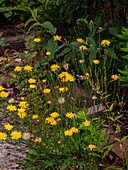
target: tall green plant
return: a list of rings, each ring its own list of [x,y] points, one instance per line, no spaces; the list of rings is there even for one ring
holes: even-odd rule
[[[120,49],[123,55],[123,53],[126,54],[121,57],[127,60],[125,62],[125,66],[124,70],[119,69],[117,70],[121,73],[120,80],[121,81],[123,86],[127,86],[128,88],[128,28],[123,28],[122,32],[120,32],[122,33],[117,35],[117,36],[120,40],[121,41],[120,44]]]

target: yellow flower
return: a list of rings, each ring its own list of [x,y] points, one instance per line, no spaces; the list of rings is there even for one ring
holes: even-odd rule
[[[20,138],[21,138],[21,132],[15,131],[14,131],[10,134],[12,139],[17,140]]]
[[[40,38],[36,38],[35,37],[34,42],[38,43],[42,41],[41,40]]]
[[[43,79],[42,82],[44,83],[48,80],[45,79]]]
[[[66,82],[71,81],[69,82],[74,82],[75,80],[74,76],[73,76],[67,72],[63,72],[58,75],[58,76],[61,80],[61,82]]]
[[[17,113],[19,117],[23,119],[27,114],[25,113],[27,112],[19,112]]]
[[[30,84],[30,86],[28,86],[32,89],[35,89],[37,86],[34,84]]]
[[[36,143],[41,142],[41,138],[37,138],[33,141]]]
[[[4,128],[9,131],[10,130],[12,130],[13,126],[10,124],[8,123],[4,125]]]
[[[21,100],[25,100],[25,97],[21,97]]]
[[[45,119],[45,123],[51,124],[52,125],[56,125],[57,123],[54,119],[53,117],[48,117]]]
[[[38,115],[36,114],[32,116],[32,119],[38,119]]]
[[[45,123],[50,123],[55,120],[54,119],[53,117],[48,117],[45,119]]]
[[[14,70],[16,72],[20,72],[22,68],[23,67],[17,66],[16,66]]]
[[[100,63],[100,61],[98,60],[93,60],[93,63],[96,64],[96,65]]]
[[[110,42],[109,40],[102,40],[101,43],[101,45],[105,46],[105,45],[109,46]]]
[[[119,78],[119,76],[117,75],[113,75],[110,77],[114,80],[120,79]]]
[[[49,92],[52,90],[47,88],[42,91],[46,94],[51,93]]]
[[[0,132],[0,140],[6,140],[7,136],[7,134],[3,132]]]
[[[52,104],[52,101],[50,100],[46,102],[49,104]]]
[[[54,38],[54,41],[61,41],[61,36],[56,35],[52,37]]]
[[[85,74],[86,77],[90,77],[90,75],[88,72],[86,73]]]
[[[86,121],[82,123],[86,126],[90,126],[90,121],[86,120]]]
[[[56,120],[54,120],[49,124],[54,125],[56,125],[57,124]]]
[[[51,52],[47,51],[46,54],[48,56],[52,55],[51,54]]]
[[[61,120],[61,118],[59,118],[55,121],[60,122]]]
[[[36,79],[31,78],[27,81],[31,84],[32,83],[36,83]]]
[[[25,71],[30,72],[32,71],[32,67],[30,65],[26,65],[24,68]]]
[[[28,105],[27,101],[23,101],[19,102],[19,107],[23,108],[25,108],[23,109],[28,108],[29,105]]]
[[[54,112],[49,115],[54,118],[55,118],[59,116],[60,115],[56,112]]]
[[[72,112],[68,112],[66,115],[66,117],[67,117],[71,119],[75,116],[74,115]]]
[[[74,127],[70,128],[70,130],[74,133],[78,133],[79,132],[78,128]]]
[[[68,91],[68,88],[66,87],[61,87],[60,86],[59,91],[62,92]]]
[[[5,98],[7,98],[9,94],[7,92],[3,91],[0,92],[0,97]]]
[[[70,130],[66,130],[64,133],[65,136],[72,136],[73,134],[74,133]]]
[[[24,108],[20,108],[19,110],[18,108],[18,112],[22,113],[26,111]]]
[[[81,38],[77,38],[77,42],[82,43],[85,41]]]
[[[55,71],[61,67],[57,64],[54,64],[51,66],[51,70],[54,71]]]
[[[0,85],[0,91],[3,91],[5,88],[4,87]]]
[[[8,104],[7,109],[10,111],[16,111],[17,108],[15,107],[17,106],[9,105]]]
[[[20,118],[23,118],[27,115],[26,112],[24,108],[20,108],[19,110],[18,108],[18,113],[17,113]]]
[[[79,48],[80,51],[87,50],[87,47],[83,45],[82,44]]]
[[[62,142],[60,140],[56,143],[60,144]]]
[[[91,151],[96,148],[98,147],[94,146],[96,145],[90,144],[88,147]]]

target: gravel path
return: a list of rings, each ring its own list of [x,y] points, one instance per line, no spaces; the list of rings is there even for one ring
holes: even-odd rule
[[[0,142],[0,170],[24,170],[20,168],[19,169],[18,161],[26,156],[25,152],[25,148],[20,146],[16,146],[8,143],[6,142]]]

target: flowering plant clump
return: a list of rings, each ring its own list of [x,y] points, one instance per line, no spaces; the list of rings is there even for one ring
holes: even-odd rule
[[[26,59],[26,53],[22,64],[16,65],[12,73],[12,79],[19,93],[13,96],[5,86],[0,85],[0,100],[5,112],[8,116],[7,122],[1,124],[2,128],[0,135],[0,140],[9,140],[25,144],[29,151],[26,160],[25,159],[21,161],[21,165],[25,164],[25,168],[33,168],[36,164],[39,169],[61,168],[63,169],[71,167],[75,169],[77,167],[84,170],[88,165],[91,170],[97,158],[105,158],[105,154],[109,152],[111,146],[104,147],[105,143],[105,137],[106,131],[102,129],[104,121],[100,117],[96,118],[88,115],[86,107],[89,107],[98,104],[103,103],[109,114],[110,112],[108,97],[112,94],[109,91],[114,82],[114,88],[116,88],[119,76],[112,73],[110,75],[107,69],[107,63],[109,52],[107,49],[110,44],[110,40],[104,40],[95,42],[91,37],[84,37],[87,39],[78,38],[70,44],[67,39],[62,40],[62,36],[55,35],[55,31],[45,50],[44,57],[42,54],[41,48],[37,49],[41,43],[41,38],[36,38],[33,40],[37,46],[36,45],[36,50],[42,58],[36,62],[33,54]],[[8,98],[11,97],[14,98],[12,103]],[[61,61],[60,57],[64,56],[64,61]],[[88,112],[92,112],[88,108]],[[54,45],[50,44],[51,41]],[[59,43],[62,45],[59,47]]]

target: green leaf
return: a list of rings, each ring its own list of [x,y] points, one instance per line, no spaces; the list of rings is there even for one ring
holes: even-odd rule
[[[128,46],[125,48],[121,48],[122,51],[127,52],[128,52]]]
[[[121,140],[117,138],[115,138],[113,139],[119,142],[121,142]]]
[[[56,30],[57,30],[52,24],[51,22],[47,21],[43,23],[42,26],[47,29],[48,29],[51,34],[55,35],[56,34]]]
[[[35,22],[36,20],[32,18],[31,18],[27,20],[25,24],[25,28],[30,22]]]
[[[15,78],[9,78],[5,81],[8,82],[14,82],[12,83],[16,82],[19,82],[19,80]]]
[[[100,133],[98,141],[98,143],[102,142],[106,133],[106,130],[101,130]]]
[[[50,54],[49,59],[53,59],[54,57],[54,55],[58,47],[57,41],[53,41],[55,40],[53,38],[49,40],[47,44],[47,51],[51,52],[51,56]]]
[[[109,32],[111,35],[115,35],[114,36],[118,34],[118,32],[116,28],[112,27],[110,29],[109,27]]]
[[[37,151],[33,149],[32,151],[32,149],[30,150],[29,151],[30,156],[31,155],[36,155],[34,156],[38,155]]]
[[[117,123],[116,128],[116,133],[120,133],[121,131],[121,129],[119,125]]]
[[[98,154],[93,152],[91,154],[92,156],[101,158],[102,157]]]
[[[104,112],[111,112],[113,108],[113,104],[111,104],[110,108],[103,111]]]
[[[78,52],[79,48],[79,43],[75,41],[73,42],[72,43],[71,41],[70,46],[73,50],[77,50]]]
[[[57,54],[57,58],[58,58],[65,55],[70,52],[71,49],[69,48],[65,48],[58,56]]]
[[[41,26],[42,25],[38,22],[35,23],[29,28],[28,33],[33,27],[37,26]]]
[[[94,45],[90,47],[93,49],[95,49],[95,44],[96,46],[94,39],[90,37],[86,37],[87,43]]]
[[[128,59],[128,55],[124,55],[126,56],[122,56],[122,58],[127,59]]]
[[[118,69],[119,72],[123,74],[128,76],[128,71]]]
[[[100,25],[101,19],[101,15],[97,14],[94,19],[95,24],[98,26]]]
[[[126,140],[128,136],[126,136],[121,139],[122,142],[126,141]]]
[[[118,168],[114,166],[110,166],[105,169],[106,170],[123,170],[123,168]]]
[[[85,121],[86,117],[86,112],[82,111],[78,112],[76,115],[75,113],[75,117],[82,119],[84,119]]]
[[[25,6],[24,8],[28,10],[31,14],[34,19],[36,20],[37,16],[37,9],[32,9],[29,7]]]
[[[116,116],[115,119],[116,121],[122,117],[124,115],[118,115],[120,116]]]

